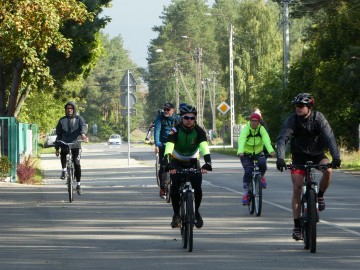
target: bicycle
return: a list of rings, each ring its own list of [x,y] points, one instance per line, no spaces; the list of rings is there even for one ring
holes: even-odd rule
[[[305,165],[295,165],[291,164],[286,166],[287,169],[298,169],[305,170],[305,176],[303,182],[302,194],[301,199],[301,230],[303,235],[304,249],[310,249],[311,254],[316,252],[317,230],[316,226],[319,221],[319,217],[318,198],[317,194],[318,192],[318,184],[315,180],[315,172],[314,168],[327,170],[325,169],[331,168],[331,163],[323,164],[315,164],[311,161],[307,161]]]
[[[193,190],[191,187],[191,177],[195,174],[201,173],[201,169],[189,168],[185,169],[176,170],[176,174],[182,174],[180,189],[179,187],[180,199],[180,217],[181,225],[180,230],[182,237],[182,246],[185,250],[187,247],[189,252],[192,252],[193,248],[193,229],[195,221],[194,204],[194,199]]]
[[[256,216],[260,216],[262,211],[262,185],[261,180],[262,178],[260,170],[259,172],[259,167],[257,163],[258,157],[268,157],[271,155],[267,154],[245,154],[252,160],[253,164],[253,169],[251,181],[250,180],[248,192],[249,200],[248,209],[250,214],[256,214]]]
[[[75,170],[74,166],[74,162],[72,158],[72,147],[77,143],[67,143],[63,141],[59,140],[55,141],[69,148],[69,151],[67,155],[66,156],[66,173],[65,177],[67,180],[67,186],[69,198],[69,203],[73,202],[74,198],[74,194],[76,187],[77,183],[73,180],[75,179],[74,174]]]

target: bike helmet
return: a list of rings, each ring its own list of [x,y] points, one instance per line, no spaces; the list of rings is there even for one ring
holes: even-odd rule
[[[309,107],[310,107],[314,106],[314,98],[310,95],[312,94],[306,93],[301,93],[294,97],[294,98],[291,103],[295,105],[301,104],[306,106]]]
[[[197,111],[196,108],[190,105],[185,105],[179,108],[180,113],[181,117],[182,115],[188,113],[192,113],[196,116],[197,115]]]

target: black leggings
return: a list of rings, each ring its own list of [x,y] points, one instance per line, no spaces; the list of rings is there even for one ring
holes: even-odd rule
[[[72,158],[74,162],[74,166],[75,172],[74,171],[75,177],[77,182],[80,182],[81,176],[81,164],[80,166],[81,149],[77,148],[73,148],[75,149],[72,149]],[[61,164],[63,169],[66,168],[66,155],[68,154],[69,150],[68,148],[61,148],[61,152],[60,154],[61,160]]]

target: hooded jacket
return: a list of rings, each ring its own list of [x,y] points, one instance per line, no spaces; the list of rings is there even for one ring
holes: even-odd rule
[[[65,115],[59,121],[56,127],[56,133],[57,137],[56,140],[61,140],[67,143],[71,143],[76,142],[73,148],[81,148],[81,142],[77,142],[80,138],[81,134],[86,134],[87,130],[87,126],[84,119],[78,113],[74,102],[70,101],[64,106],[65,110]],[[66,106],[72,105],[74,109],[72,116],[66,115]],[[56,144],[55,147],[57,149],[60,147]]]
[[[265,146],[266,149],[269,153],[274,152],[269,135],[265,128],[261,124],[255,129],[251,128],[249,121],[248,123],[241,131],[240,135],[238,139],[238,145],[237,156],[241,153],[248,154],[258,154],[262,152]]]

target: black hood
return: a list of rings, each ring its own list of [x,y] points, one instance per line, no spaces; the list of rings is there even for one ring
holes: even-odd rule
[[[66,106],[69,105],[73,106],[74,110],[73,109],[73,114],[72,118],[73,117],[77,115],[77,111],[76,106],[74,101],[70,101],[66,103],[64,107],[65,109],[65,114],[68,116],[66,113]]]

